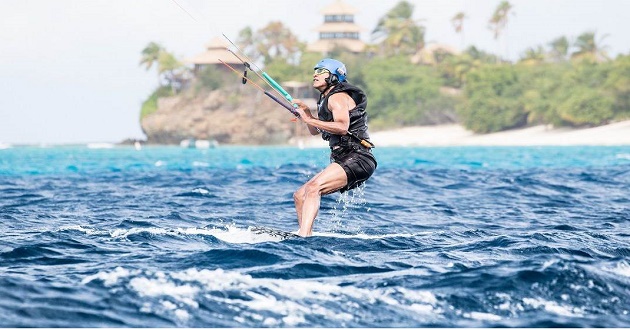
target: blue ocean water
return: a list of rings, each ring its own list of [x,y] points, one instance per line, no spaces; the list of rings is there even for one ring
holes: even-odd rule
[[[251,233],[251,225],[297,231],[291,193],[328,163],[327,149],[221,147],[202,151],[169,147],[94,149],[83,147],[18,147],[0,151],[0,327],[574,327],[630,327],[630,147],[458,148],[376,148],[379,166],[373,178],[362,189],[324,197],[313,237],[285,239]]]

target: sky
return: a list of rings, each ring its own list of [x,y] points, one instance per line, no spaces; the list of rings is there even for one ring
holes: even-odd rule
[[[139,120],[141,104],[158,85],[155,69],[148,71],[139,64],[142,48],[154,40],[181,59],[201,53],[209,40],[224,33],[234,41],[243,27],[261,28],[272,21],[281,21],[303,41],[313,42],[318,36],[314,29],[324,21],[320,10],[335,0],[245,0],[233,1],[201,0],[0,0],[0,143],[21,144],[73,144],[97,142],[119,142],[127,138],[144,139]],[[495,41],[486,23],[501,0],[407,0],[415,6],[414,18],[421,20],[426,29],[425,41],[446,44],[461,48],[471,45],[516,60],[527,48],[546,44],[560,35],[574,38],[587,31],[594,31],[603,41],[611,55],[630,54],[630,39],[625,33],[630,30],[630,0],[510,0],[515,14],[510,17],[503,41]],[[367,42],[377,22],[397,1],[371,0],[343,0],[359,10],[354,21],[364,28],[360,38]],[[449,20],[459,11],[466,12],[463,37],[455,32]],[[180,8],[175,1],[189,11],[192,17]]]

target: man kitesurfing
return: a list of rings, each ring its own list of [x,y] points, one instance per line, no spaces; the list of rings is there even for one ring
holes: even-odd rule
[[[366,109],[367,105],[367,97],[362,90],[348,83],[346,66],[341,62],[334,59],[326,58],[317,63],[314,68],[313,81],[313,87],[319,91],[320,95],[317,105],[317,118],[312,115],[307,105],[299,99],[292,99],[293,104],[299,106],[296,110],[300,118],[307,126],[312,135],[321,134],[323,139],[328,141],[331,151],[331,164],[308,181],[293,194],[299,226],[298,236],[312,236],[312,227],[320,207],[321,196],[333,193],[337,191],[343,192],[360,186],[371,176],[377,167],[377,163],[371,151],[374,146],[369,140]]]
[[[312,115],[307,105],[300,100],[292,98],[278,83],[246,56],[238,46],[223,33],[224,38],[242,55],[241,56],[227,47],[226,49],[242,62],[245,68],[242,75],[233,67],[222,60],[217,60],[241,77],[243,85],[252,81],[252,85],[304,122],[312,135],[321,134],[323,139],[329,142],[331,150],[331,164],[300,187],[293,195],[296,209],[299,227],[298,235],[305,237],[312,235],[312,227],[319,210],[322,195],[330,194],[338,191],[343,192],[361,186],[375,171],[377,163],[371,151],[374,146],[369,140],[366,109],[367,105],[367,97],[361,89],[348,83],[346,66],[341,62],[330,58],[323,59],[314,66],[313,87],[321,93],[317,106],[318,118]],[[247,70],[252,72],[269,86],[280,98],[267,91],[247,77]],[[195,21],[195,17],[175,0],[171,0]],[[263,228],[262,232],[271,232]]]
[[[331,153],[331,164],[308,181],[293,194],[299,226],[298,235],[305,237],[311,236],[314,221],[318,213],[322,196],[339,191],[344,192],[360,186],[371,176],[377,167],[377,163],[371,151],[374,146],[369,140],[366,109],[367,105],[367,97],[361,89],[348,83],[346,67],[341,61],[327,58],[320,61],[314,66],[313,85],[320,93],[317,109],[318,116],[314,117],[309,108],[302,100],[295,99],[265,72],[256,66],[257,70],[253,69],[249,59],[243,54],[246,59],[227,49],[243,62],[246,69],[253,72],[273,89],[281,98],[275,96],[252,81],[254,86],[305,123],[312,135],[321,134],[323,139],[329,142]],[[221,60],[219,61],[242,78],[244,84],[251,81],[244,73],[240,74],[235,68]],[[224,35],[227,40],[242,53],[239,48]],[[271,232],[267,229],[261,228],[260,232]],[[282,100],[288,101],[290,105]]]

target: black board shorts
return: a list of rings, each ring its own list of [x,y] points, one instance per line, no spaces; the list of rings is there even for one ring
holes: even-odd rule
[[[374,172],[377,166],[376,160],[369,149],[357,146],[338,146],[331,151],[331,161],[340,165],[347,175],[347,185],[339,190],[341,193],[356,188],[365,182]]]

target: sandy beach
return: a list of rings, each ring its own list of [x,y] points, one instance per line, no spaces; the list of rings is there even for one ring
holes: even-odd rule
[[[459,125],[445,125],[409,127],[391,130],[371,132],[371,137],[375,145],[383,147],[388,146],[575,146],[584,145],[599,146],[630,145],[630,120],[592,128],[577,129],[563,128],[555,128],[543,125],[526,128],[488,134],[476,134]],[[310,137],[303,140],[303,146],[310,147],[327,146],[326,142],[317,137]]]

